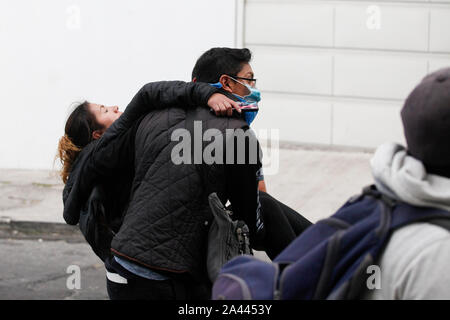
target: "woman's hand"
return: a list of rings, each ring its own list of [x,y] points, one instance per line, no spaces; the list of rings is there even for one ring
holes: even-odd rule
[[[224,115],[231,116],[233,111],[233,107],[235,109],[240,113],[241,113],[241,109],[239,103],[230,99],[224,95],[219,93],[215,93],[209,98],[208,102],[208,106],[215,112],[215,114],[219,116]]]

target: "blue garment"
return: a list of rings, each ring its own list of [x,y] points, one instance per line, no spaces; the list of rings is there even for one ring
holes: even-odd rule
[[[114,258],[116,261],[118,263],[124,268],[130,272],[144,278],[152,280],[168,280],[169,278],[160,274],[149,269],[136,264],[124,259],[118,258],[120,257],[115,256]]]

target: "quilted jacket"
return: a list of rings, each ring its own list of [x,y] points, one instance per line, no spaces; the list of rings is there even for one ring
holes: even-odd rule
[[[202,133],[214,127],[218,136],[225,137],[225,129],[247,128],[247,124],[241,118],[218,118],[207,109],[201,107],[194,109],[173,108],[152,112],[143,118],[136,133],[135,148],[135,177],[129,206],[120,230],[113,239],[111,249],[115,254],[162,273],[179,274],[188,274],[200,280],[206,275],[206,258],[207,236],[212,217],[207,196],[214,191],[220,194],[223,200],[227,199],[226,184],[226,170],[223,164],[194,163],[194,156],[191,157],[191,163],[176,164],[171,160],[172,151],[179,141],[172,139],[172,133],[178,129],[185,129],[193,133],[193,120],[202,124]],[[194,141],[194,134],[191,134],[191,144],[199,143],[199,147],[202,152],[208,143],[201,140]],[[253,177],[256,186],[256,168]]]

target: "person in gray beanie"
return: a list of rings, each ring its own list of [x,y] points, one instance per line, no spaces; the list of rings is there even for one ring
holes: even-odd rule
[[[422,162],[429,173],[450,177],[450,150],[449,146],[450,136],[450,68],[446,68],[433,73],[425,77],[423,80],[408,97],[401,112],[405,136],[407,141],[408,149],[409,154]]]
[[[407,98],[401,112],[407,147],[394,143],[383,144],[376,151],[371,161],[371,167],[376,186],[379,191],[389,197],[415,206],[437,208],[450,211],[450,68],[445,68],[426,76]],[[381,271],[381,288],[377,290],[367,290],[362,299],[450,299],[450,274],[448,270],[450,263],[450,232],[444,228],[427,223],[414,223],[394,231],[378,263]]]

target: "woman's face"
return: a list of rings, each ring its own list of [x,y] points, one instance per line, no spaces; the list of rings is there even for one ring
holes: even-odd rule
[[[123,112],[119,111],[119,107],[117,106],[109,106],[109,107],[102,105],[91,103],[90,102],[89,107],[91,112],[92,112],[96,119],[97,123],[103,126],[105,131],[110,126],[111,126],[113,122],[117,120]]]

